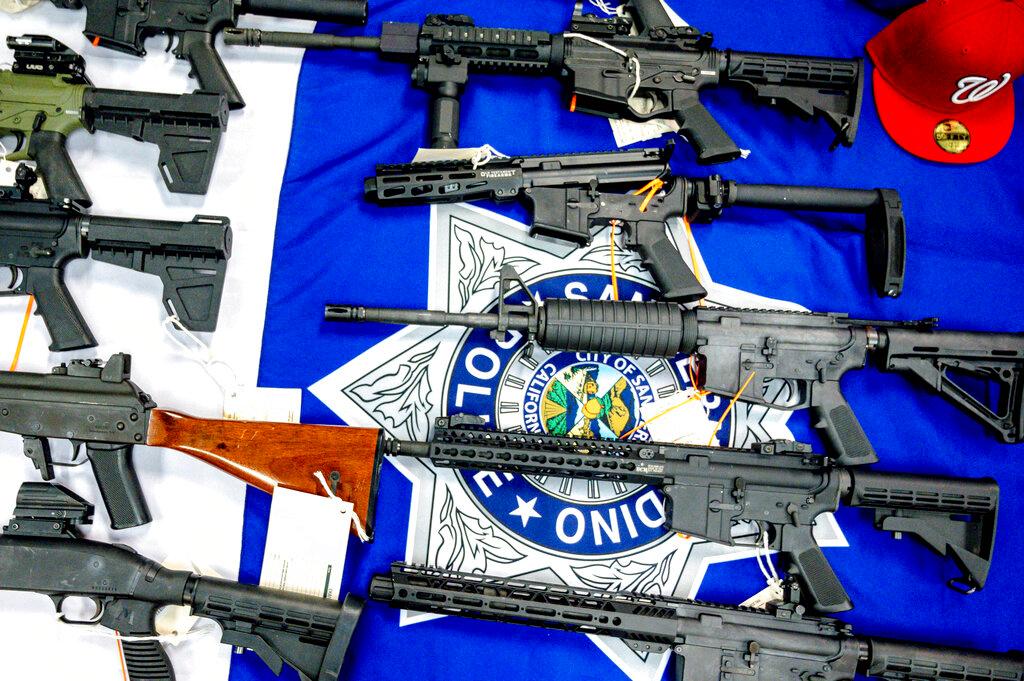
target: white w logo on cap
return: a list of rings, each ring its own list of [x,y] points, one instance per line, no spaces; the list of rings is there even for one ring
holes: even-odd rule
[[[958,88],[951,97],[951,101],[956,104],[968,104],[980,101],[990,96],[1010,82],[1011,74],[1008,72],[1003,74],[1000,80],[986,78],[982,76],[968,76],[957,81]]]

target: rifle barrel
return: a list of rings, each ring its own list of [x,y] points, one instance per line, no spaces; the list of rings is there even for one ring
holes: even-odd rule
[[[337,36],[326,34],[312,34],[296,32],[263,31],[256,29],[225,29],[224,34],[225,45],[239,45],[251,47],[270,46],[279,47],[331,50],[342,49],[361,51],[378,51],[382,42],[379,37],[366,36]]]
[[[484,313],[455,313],[397,308],[368,307],[344,305],[326,305],[325,310],[325,321],[340,322],[377,322],[395,324],[431,326],[460,326],[476,328],[495,329],[499,327],[499,315]],[[527,331],[529,327],[528,320],[514,317],[509,319],[508,328],[512,330]]]

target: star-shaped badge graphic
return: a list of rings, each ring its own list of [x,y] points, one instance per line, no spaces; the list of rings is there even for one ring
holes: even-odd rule
[[[528,501],[526,501],[517,495],[517,508],[509,513],[510,515],[517,516],[521,519],[523,528],[526,527],[530,519],[543,517],[535,510],[535,505],[537,501],[537,496]]]

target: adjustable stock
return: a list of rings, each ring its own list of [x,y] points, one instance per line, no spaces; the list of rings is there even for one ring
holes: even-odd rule
[[[187,59],[192,69],[191,73],[198,81],[203,91],[221,93],[226,96],[228,107],[233,110],[246,106],[241,94],[235,85],[214,46],[214,35],[203,31],[185,31],[179,34],[178,42],[174,50],[175,56],[180,59]]]
[[[117,530],[143,525],[151,521],[151,516],[132,462],[133,445],[94,443],[86,443],[86,452],[110,520],[111,528]]]
[[[369,537],[373,536],[374,512],[382,450],[378,446],[380,431],[376,429],[285,423],[203,419],[154,408],[150,413],[146,444],[178,450],[212,465],[268,493],[278,486],[314,494],[326,494],[314,474],[319,470],[332,485],[337,496],[352,503]]]
[[[999,497],[999,487],[993,479],[966,479],[892,473],[853,469],[848,472],[850,482],[843,498],[848,506],[875,509],[874,525],[877,529],[891,532],[898,537],[904,532],[913,535],[938,554],[951,558],[962,572],[960,577],[949,580],[949,587],[968,594],[984,586],[993,556]]]
[[[837,462],[846,466],[852,466],[870,464],[878,461],[878,457],[848,402],[841,392],[838,381],[826,381],[809,382],[811,418],[815,428],[822,429],[831,446],[831,450]]]
[[[913,374],[965,411],[994,430],[1008,443],[1024,442],[1024,334],[923,330],[895,326],[880,326],[879,349],[882,369]],[[971,390],[973,381],[982,383],[981,389]]]
[[[48,197],[55,202],[66,204],[74,204],[84,207],[90,207],[92,202],[84,185],[67,152],[66,145],[66,137],[63,133],[52,131],[39,131],[30,133],[27,152],[29,157],[35,161]]]

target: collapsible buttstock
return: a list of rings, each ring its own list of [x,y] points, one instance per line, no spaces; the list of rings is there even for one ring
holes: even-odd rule
[[[314,474],[319,470],[330,483],[337,479],[336,495],[343,500],[351,502],[368,535],[372,538],[378,474],[382,454],[378,446],[380,430],[335,426],[197,418],[155,408],[151,413],[147,444],[181,451],[206,462],[268,493],[278,486],[314,494],[327,494]]]

